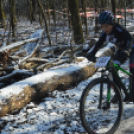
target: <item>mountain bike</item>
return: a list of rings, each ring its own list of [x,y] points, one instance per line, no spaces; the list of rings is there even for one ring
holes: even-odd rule
[[[126,97],[129,98],[133,98],[132,93],[132,81],[133,77],[131,73],[125,70],[118,65],[114,63],[113,62],[111,58],[112,57],[99,57],[95,65],[101,73],[100,77],[93,80],[89,83],[83,91],[80,102],[80,117],[82,124],[86,131],[90,134],[112,134],[116,131],[120,124],[121,119],[123,110],[123,99],[121,90],[122,91],[123,91]],[[129,78],[130,83],[128,87],[123,83],[120,75],[119,74],[119,70],[125,73]],[[117,103],[112,103],[112,101],[111,101],[115,94],[119,97]],[[117,85],[116,83],[112,81],[115,76]]]

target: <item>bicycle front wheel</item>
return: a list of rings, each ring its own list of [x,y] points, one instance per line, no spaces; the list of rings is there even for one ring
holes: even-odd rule
[[[90,134],[113,134],[119,126],[122,114],[123,109],[122,98],[119,90],[116,85],[112,82],[106,79],[99,78],[94,80],[90,83],[89,83],[87,87],[85,88],[81,97],[80,104],[80,116],[82,124],[86,131]],[[113,104],[111,101],[113,97],[116,94],[118,96],[118,100],[116,104]],[[101,100],[100,102],[100,98],[101,96]],[[103,93],[102,94],[102,95],[99,94]],[[101,90],[102,92],[99,91]]]

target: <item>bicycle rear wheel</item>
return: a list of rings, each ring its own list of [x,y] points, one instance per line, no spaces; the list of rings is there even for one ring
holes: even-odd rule
[[[86,131],[90,134],[113,134],[119,126],[122,114],[123,109],[122,98],[119,90],[116,85],[112,82],[106,79],[99,78],[94,80],[90,83],[89,83],[87,87],[85,88],[81,97],[80,104],[80,116],[82,124]],[[118,103],[115,104],[111,103],[111,101],[113,97],[115,94],[118,95]],[[100,92],[100,87],[102,87],[102,95],[101,108],[98,108],[99,104]],[[108,108],[106,108],[107,104],[107,101],[109,96],[107,96],[108,92],[109,91],[110,91],[110,95],[111,97],[109,98],[110,102],[110,107]],[[109,86],[111,90],[108,90]]]

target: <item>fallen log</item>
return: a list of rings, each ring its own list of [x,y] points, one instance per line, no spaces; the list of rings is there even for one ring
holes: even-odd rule
[[[28,62],[39,62],[48,63],[50,61],[47,59],[45,59],[33,57],[34,58],[30,58],[25,61]],[[15,60],[23,59],[25,57],[13,56],[9,56]]]
[[[29,69],[27,70],[35,68],[40,65],[38,64],[41,63],[49,63],[49,60],[48,59],[34,58],[28,58],[30,59],[26,59],[26,63],[22,66],[21,67],[25,69]],[[14,56],[9,56],[13,59],[16,60],[24,59],[24,57]],[[19,67],[18,65],[17,70]]]
[[[90,62],[85,62],[82,64],[75,64],[70,66],[66,68],[55,70],[47,71],[42,73],[26,79],[22,81],[12,84],[12,85],[7,87],[0,90],[0,117],[4,116],[7,114],[11,113],[15,110],[21,109],[22,108],[27,104],[32,101],[38,100],[39,99],[45,95],[46,93],[51,92],[55,90],[66,90],[66,89],[76,85],[83,80],[86,79],[94,73],[96,69],[94,67],[94,63]],[[114,46],[107,46],[105,51],[104,52],[105,56],[108,55],[112,55]],[[101,55],[102,54],[98,55],[101,56]]]
[[[2,66],[1,68],[0,66],[0,71],[13,71],[14,70],[14,66]]]
[[[41,34],[41,36],[38,41],[36,46],[31,54],[23,59],[19,61],[19,65],[22,66],[23,66],[23,65],[26,61],[28,59],[32,57],[38,48],[43,37],[43,35],[45,32],[45,30],[43,30]]]
[[[57,51],[61,50],[62,51],[63,50],[70,49],[70,45],[57,45],[59,46],[55,46],[44,48],[42,48],[42,47],[38,49],[38,53],[39,57],[43,57],[47,55],[53,51],[55,51],[59,50]],[[82,48],[83,44],[79,44],[81,45],[73,45],[71,46],[73,50],[77,49],[78,47],[79,49]]]
[[[70,50],[66,50],[68,51],[64,51],[58,58],[53,61],[49,63],[43,64],[38,67],[37,66],[37,70],[43,69],[45,66],[50,66],[54,63],[58,61],[62,58],[64,54],[69,53],[72,51]]]
[[[58,62],[49,64],[44,67],[44,70],[47,70],[55,66],[56,66],[66,63],[70,63],[70,59],[64,59],[60,60]],[[58,67],[57,68],[58,70]]]
[[[94,63],[88,63],[82,67],[76,65],[76,66],[65,68],[67,69],[61,69],[52,71],[48,71],[44,73],[34,76],[23,81],[17,83],[5,88],[1,89],[0,94],[2,96],[0,102],[0,117],[12,112],[17,109],[23,108],[25,105],[31,101],[37,100],[38,99],[42,97],[47,93],[54,90],[62,90],[70,87],[84,79],[85,79],[91,75],[92,75],[95,70],[93,66],[94,66]],[[12,88],[15,91],[11,91]],[[8,91],[8,94],[6,94],[7,92],[5,91]],[[37,79],[40,78],[42,79]],[[17,87],[19,86],[20,88]],[[15,93],[17,92],[18,94]]]
[[[56,50],[61,51],[59,50],[63,51],[62,50],[70,49],[74,52],[82,50],[83,46],[83,45],[88,44],[90,44],[91,47],[94,43],[94,41],[95,43],[97,39],[95,38],[96,39],[91,38],[91,41],[85,42],[83,44],[75,45],[70,45],[72,46],[68,45],[61,45],[49,47],[45,48],[47,47],[43,48],[43,46],[42,46],[39,48],[37,53],[38,57],[42,57],[46,56],[54,51],[58,51]]]
[[[35,42],[39,39],[37,38],[33,38],[29,39],[22,41],[17,42],[4,47],[0,49],[0,52],[8,50],[11,50],[11,52],[15,52],[16,51],[23,45],[27,44],[28,43]]]
[[[22,70],[14,70],[13,72],[5,76],[0,77],[0,82],[2,82],[10,78],[11,78],[16,75],[27,75],[28,77],[33,75],[33,72],[30,72]]]

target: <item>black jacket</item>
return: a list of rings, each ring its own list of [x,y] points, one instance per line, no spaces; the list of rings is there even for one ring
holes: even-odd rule
[[[133,43],[133,39],[129,32],[123,27],[119,24],[118,23],[114,23],[112,31],[108,34],[106,34],[103,30],[98,41],[94,47],[93,51],[91,52],[96,53],[101,46],[105,41],[110,42],[116,45],[117,47],[118,45],[119,50],[125,50],[130,52],[132,48]]]

